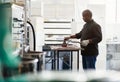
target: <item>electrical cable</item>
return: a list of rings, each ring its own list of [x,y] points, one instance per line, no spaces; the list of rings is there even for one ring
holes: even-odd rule
[[[33,34],[33,46],[34,44],[33,49],[35,52],[36,48],[36,42],[35,31],[33,26],[31,22],[27,21],[27,22],[31,27]]]

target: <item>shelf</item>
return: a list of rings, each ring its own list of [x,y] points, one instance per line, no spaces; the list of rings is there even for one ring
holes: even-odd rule
[[[49,39],[47,40],[47,38],[45,41],[62,41],[64,40],[59,40]]]
[[[62,44],[64,39],[64,37],[70,36],[71,34],[71,21],[66,21],[62,20],[64,21],[60,20],[61,21],[55,20],[57,21],[53,20],[51,21],[44,21],[44,26],[45,40],[44,39],[46,45],[47,44]]]
[[[48,34],[47,33],[44,35],[70,35],[72,34],[52,34],[48,33]]]
[[[71,23],[44,23],[44,28],[71,28]]]
[[[58,41],[45,41],[45,44],[62,44],[64,42],[60,41],[62,42]]]
[[[72,28],[62,27],[51,27],[47,28],[49,27],[44,27],[44,29],[70,29]]]
[[[44,23],[71,23],[71,21],[44,21]]]
[[[71,34],[71,29],[44,29],[44,33],[47,34]]]

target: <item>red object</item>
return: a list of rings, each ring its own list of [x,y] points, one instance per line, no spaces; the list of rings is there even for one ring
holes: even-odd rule
[[[68,44],[64,43],[63,42],[62,47],[67,47],[67,45]]]

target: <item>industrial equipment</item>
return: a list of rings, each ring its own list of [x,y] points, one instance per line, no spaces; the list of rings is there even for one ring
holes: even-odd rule
[[[0,4],[0,12],[1,10],[0,17],[0,42],[1,40],[0,44],[1,48],[0,46],[0,64],[1,64],[0,68],[2,73],[1,75],[1,77],[3,73],[3,77],[7,77],[11,76],[16,73],[15,69],[18,68],[19,64],[20,64],[20,60],[18,56],[21,54],[22,54],[22,52],[24,41],[24,14],[23,7],[19,6],[15,4],[7,3],[4,3]]]
[[[23,30],[24,22],[24,16],[23,7],[15,5],[16,4],[6,3],[3,4],[0,4],[0,12],[1,10],[0,17],[1,20],[0,21],[1,36],[0,38],[3,37],[2,40],[4,41],[2,42],[1,43],[3,50],[1,50],[2,53],[2,51],[6,53],[7,54],[2,55],[4,54],[1,55],[4,56],[6,55],[6,57],[5,57],[0,61],[2,61],[7,64],[12,66],[14,64],[12,63],[17,63],[15,62],[13,62],[12,58],[17,57],[15,56],[19,56],[18,55],[21,50],[23,46],[24,38],[24,28]],[[8,59],[9,61],[9,62],[5,60]],[[3,34],[1,33],[4,32]],[[4,33],[4,37],[3,35]]]
[[[35,52],[35,44],[34,45],[33,44],[34,48],[33,52],[28,52],[29,48],[29,32],[30,34],[29,29],[31,29],[31,28],[27,26],[27,22],[27,18],[25,14],[26,14],[23,6],[15,5],[17,4],[7,3],[4,3],[0,4],[0,12],[1,10],[0,17],[0,42],[1,40],[0,44],[1,48],[0,46],[0,64],[3,64],[0,66],[0,70],[2,74],[3,72],[3,77],[9,77],[18,74],[25,72],[23,73],[34,72],[39,71],[41,69],[40,66],[41,64],[40,55],[42,55],[42,52]],[[34,42],[35,42],[35,38],[34,40],[35,34],[34,29],[31,23],[29,22],[28,22],[31,26],[33,31],[32,33],[34,34],[33,38]],[[18,72],[20,73],[17,73]],[[1,79],[0,80],[1,82]],[[1,76],[0,77],[1,78]]]

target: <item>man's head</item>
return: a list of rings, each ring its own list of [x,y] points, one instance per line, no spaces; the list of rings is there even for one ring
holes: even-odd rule
[[[82,14],[83,18],[84,21],[87,22],[91,21],[92,17],[92,12],[91,11],[87,9],[88,10],[84,10]]]

